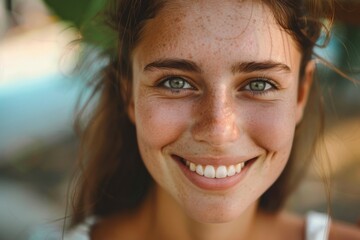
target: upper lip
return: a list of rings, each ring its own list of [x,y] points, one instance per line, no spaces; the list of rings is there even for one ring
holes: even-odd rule
[[[202,156],[182,156],[175,154],[173,155],[175,157],[183,159],[183,160],[191,162],[195,164],[200,164],[204,166],[209,165],[218,166],[223,165],[227,165],[227,166],[231,165],[235,165],[250,160],[257,158],[259,156],[254,157],[234,156]]]

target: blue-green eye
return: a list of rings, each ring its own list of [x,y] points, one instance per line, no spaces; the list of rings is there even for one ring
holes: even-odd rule
[[[258,80],[254,80],[247,84],[244,89],[247,90],[254,92],[263,92],[268,90],[274,88],[273,84],[269,83],[269,81],[260,79],[256,79]]]
[[[175,90],[184,89],[191,89],[193,88],[187,81],[182,78],[178,77],[172,77],[168,78],[162,82],[162,85],[167,88]]]

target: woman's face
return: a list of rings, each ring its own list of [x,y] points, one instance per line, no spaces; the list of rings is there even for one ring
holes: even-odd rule
[[[201,222],[225,222],[237,218],[250,206],[256,203],[258,199],[273,183],[282,171],[288,159],[292,145],[295,127],[301,118],[304,105],[303,94],[299,89],[298,75],[301,55],[293,40],[276,22],[270,9],[263,4],[251,1],[173,1],[159,11],[156,17],[145,24],[142,37],[133,54],[133,101],[129,110],[130,117],[136,125],[137,135],[141,156],[150,173],[160,187],[179,203],[188,215]]]

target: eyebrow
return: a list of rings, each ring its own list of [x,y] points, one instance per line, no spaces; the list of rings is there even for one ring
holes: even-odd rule
[[[275,70],[280,71],[290,72],[291,70],[289,66],[283,63],[270,60],[266,61],[262,61],[258,62],[254,61],[235,63],[231,68],[232,74],[239,73],[243,73],[241,72],[249,73],[257,71]],[[148,64],[144,67],[144,71],[152,71],[158,69],[175,69],[189,72],[202,73],[201,68],[194,62],[190,60],[182,59],[178,59],[176,58],[172,59],[160,59],[155,61]]]
[[[277,62],[270,60],[266,61],[258,62],[253,61],[247,62],[243,62],[233,65],[231,69],[234,74],[243,72],[248,73],[258,71],[274,70],[281,71],[290,72],[291,70],[289,66],[283,63]]]
[[[162,59],[154,61],[148,64],[144,67],[144,71],[151,71],[157,69],[176,69],[191,72],[201,73],[202,71],[200,67],[194,62],[189,60],[181,59]]]

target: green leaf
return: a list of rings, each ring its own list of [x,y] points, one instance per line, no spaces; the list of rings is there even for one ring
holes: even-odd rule
[[[69,22],[79,29],[83,37],[84,41],[100,47],[104,49],[110,48],[114,45],[116,37],[116,33],[110,29],[101,22],[102,18],[96,18],[99,13],[105,6],[108,0],[43,0],[48,7],[53,11],[53,13],[63,20]]]
[[[45,3],[57,16],[66,21],[72,22],[75,26],[79,28],[85,23],[91,20],[98,12],[102,10],[107,2],[107,0],[44,0]]]

